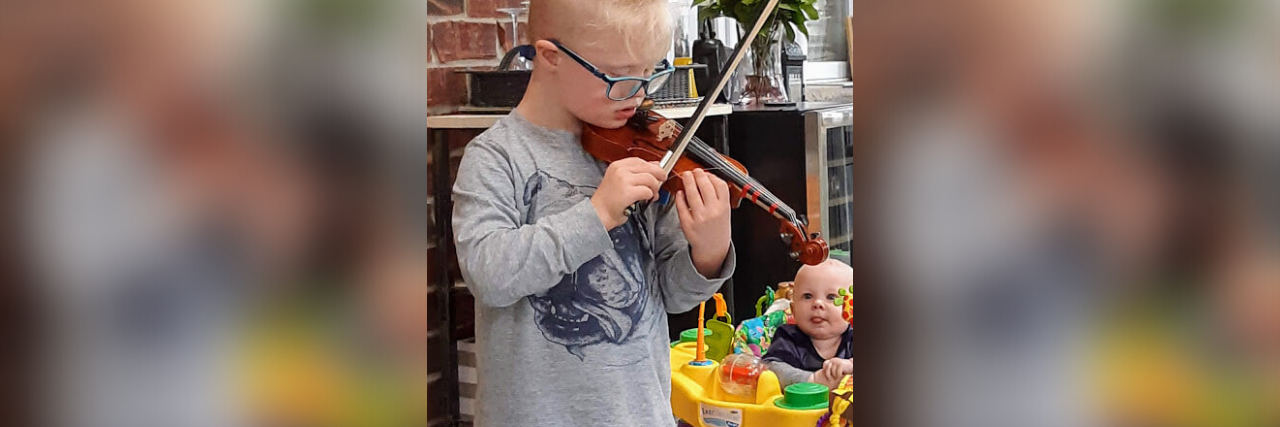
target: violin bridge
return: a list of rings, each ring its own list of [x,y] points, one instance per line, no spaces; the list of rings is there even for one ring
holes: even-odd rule
[[[669,120],[662,123],[659,127],[657,134],[657,138],[660,140],[665,140],[669,138],[674,137],[678,135],[679,129],[675,122]]]

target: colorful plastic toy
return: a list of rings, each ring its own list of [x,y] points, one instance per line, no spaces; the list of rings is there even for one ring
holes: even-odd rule
[[[767,369],[763,361],[757,357],[747,354],[735,354],[725,357],[720,366],[720,385],[722,389],[732,395],[746,397],[754,396],[760,375]]]
[[[847,322],[852,323],[853,310],[852,309],[852,286],[848,289],[840,289],[838,292],[839,296],[834,301],[835,305],[841,308],[841,314],[843,319]]]
[[[733,339],[733,353],[746,353],[761,357],[766,353],[776,329],[783,324],[795,323],[790,313],[790,299],[793,286],[793,282],[780,282],[776,291],[766,288],[766,294],[757,300],[755,318],[745,320],[736,330]]]
[[[785,312],[777,311],[764,316],[746,320],[738,327],[734,334],[733,346],[735,353],[751,354],[761,358],[766,353],[776,329],[785,323]]]
[[[725,301],[720,293],[715,293],[713,297],[716,303],[716,312],[714,318],[706,321],[706,327],[710,332],[706,338],[707,348],[707,358],[717,361],[721,361],[727,355],[731,352],[734,335],[734,329],[731,318],[727,311],[727,306]]]
[[[697,336],[697,332],[695,328],[691,328],[681,332],[679,340],[671,344],[671,347],[675,347],[677,345],[681,343],[690,342],[696,342]],[[706,337],[710,337],[714,334],[708,329],[704,329],[704,333]]]
[[[852,376],[845,376],[841,381],[835,390],[830,391],[830,398],[828,406],[829,412],[823,416],[817,427],[852,427],[852,421],[851,407],[852,401]]]
[[[775,374],[734,358],[725,360],[730,364],[728,380],[722,380],[723,371],[719,363],[706,357],[705,333],[702,328],[705,308],[705,303],[700,307],[699,326],[695,331],[699,336],[695,342],[680,343],[671,349],[670,362],[672,373],[672,407],[674,415],[685,423],[697,427],[771,426],[780,427],[813,427],[826,412],[828,390],[825,386],[809,383],[792,384],[784,393]],[[749,384],[751,376],[755,377],[754,391],[750,390]],[[743,360],[750,360],[748,355],[742,355]]]

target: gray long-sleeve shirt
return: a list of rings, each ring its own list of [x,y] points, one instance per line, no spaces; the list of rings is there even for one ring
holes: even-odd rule
[[[538,127],[512,112],[467,145],[455,185],[453,222],[459,261],[467,285],[477,300],[476,317],[478,389],[476,415],[482,427],[611,425],[650,426],[671,425],[669,349],[666,312],[685,312],[711,296],[734,271],[735,257],[732,247],[718,278],[705,278],[696,271],[672,206],[648,205],[623,225],[607,231],[589,201],[608,166],[590,157],[573,133]]]

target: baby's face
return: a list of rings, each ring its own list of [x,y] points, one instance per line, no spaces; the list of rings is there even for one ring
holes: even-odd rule
[[[796,277],[791,308],[796,324],[804,333],[814,339],[827,339],[841,335],[849,325],[841,316],[841,308],[835,305],[835,301],[841,288],[847,286],[844,281],[832,280],[824,275],[802,275]]]

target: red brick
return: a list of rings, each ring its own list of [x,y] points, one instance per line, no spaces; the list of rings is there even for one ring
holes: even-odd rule
[[[451,173],[455,173],[450,179],[456,179],[456,170],[462,154],[461,148],[465,147],[470,141],[484,131],[480,129],[454,129],[445,131],[443,138],[448,145],[450,152]],[[434,194],[434,188],[435,184],[432,179],[428,179],[426,195],[430,196]],[[434,167],[434,153],[428,153],[427,167]]]
[[[461,14],[464,8],[463,4],[464,0],[428,0],[427,7],[427,16],[445,16]]]
[[[503,22],[509,22],[510,15],[504,12],[496,11],[500,8],[516,8],[521,7],[521,0],[467,0],[467,15],[471,17],[496,17],[505,18]]]
[[[500,45],[503,52],[509,51],[513,46],[510,41],[509,35],[507,34],[510,30],[510,22],[498,24],[498,36]],[[518,45],[529,44],[528,37],[529,33],[527,23],[520,21],[518,33],[519,37]]]
[[[497,57],[497,29],[495,24],[448,21],[437,23],[431,26],[431,42],[437,59],[443,63],[468,59],[492,59]]]
[[[455,106],[464,104],[467,100],[466,75],[457,72],[461,68],[428,68],[427,73],[427,106]]]
[[[465,146],[473,139],[480,134],[484,130],[476,129],[460,129],[447,132],[448,137],[446,139],[448,140],[450,151],[451,153],[456,150]]]

